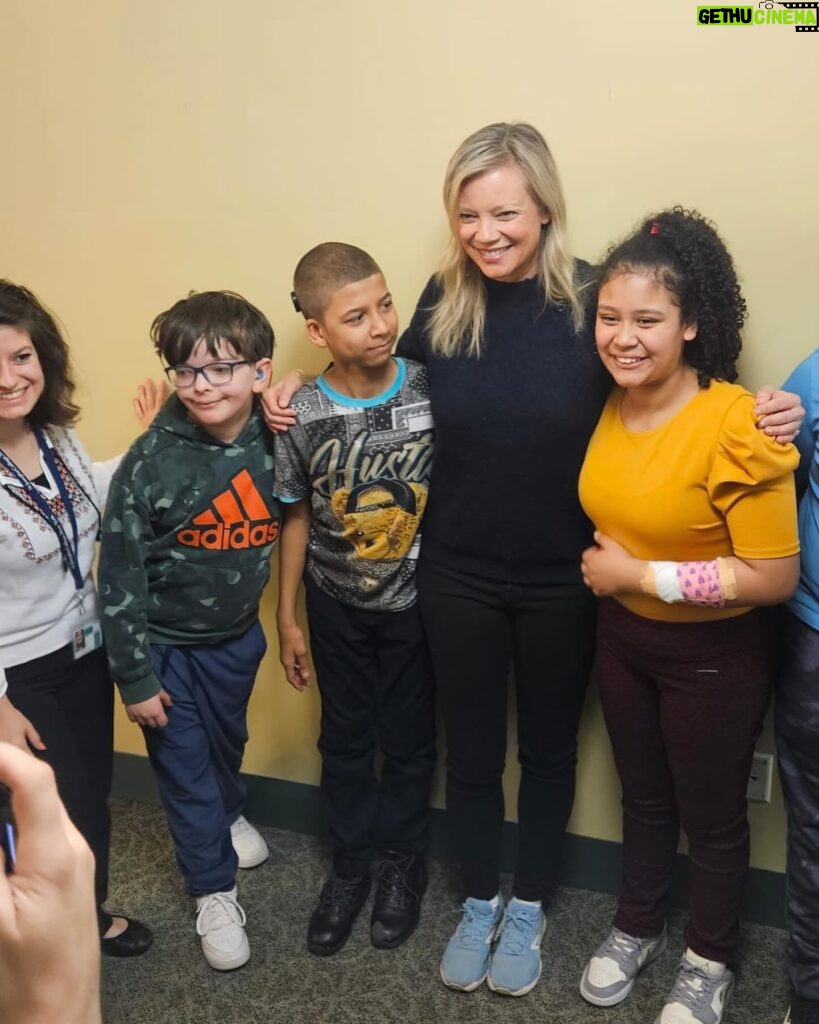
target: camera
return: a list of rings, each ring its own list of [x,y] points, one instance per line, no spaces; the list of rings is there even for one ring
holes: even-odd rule
[[[7,787],[0,783],[0,845],[5,857],[5,871],[7,875],[13,871],[15,859],[15,830],[11,807],[10,792]]]

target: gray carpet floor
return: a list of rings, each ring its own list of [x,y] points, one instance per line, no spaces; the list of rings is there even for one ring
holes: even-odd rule
[[[136,802],[115,803],[110,907],[137,916],[155,928],[155,944],[147,954],[134,960],[104,960],[103,995],[106,1024],[285,1024],[307,1021],[316,1024],[403,1024],[449,1022],[508,1024],[653,1024],[674,977],[682,945],[683,915],[671,914],[669,950],[641,976],[630,998],[618,1007],[604,1010],[589,1006],[580,998],[576,986],[587,958],[609,929],[614,903],[612,896],[561,888],[550,909],[543,949],[543,974],[540,984],[526,997],[515,999],[496,995],[483,987],[470,995],[446,990],[437,974],[440,954],[459,917],[460,903],[453,866],[435,861],[430,864],[430,883],[418,929],[406,945],[394,951],[376,951],[369,943],[367,909],[363,912],[346,947],[332,959],[312,957],[305,949],[305,927],[328,865],[326,850],[317,838],[262,827],[272,851],[268,862],[239,875],[240,900],[247,912],[252,958],[245,968],[231,973],[214,972],[204,962],[195,932],[192,900],[183,893],[161,809]],[[788,990],[783,960],[784,934],[776,929],[746,924],[743,929],[741,974],[723,1024],[782,1024]]]

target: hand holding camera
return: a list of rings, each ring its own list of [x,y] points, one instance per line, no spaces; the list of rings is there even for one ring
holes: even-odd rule
[[[24,1024],[40,1024],[44,1021],[59,1021],[63,1024],[100,1024],[99,977],[100,948],[94,896],[94,860],[89,848],[70,821],[59,798],[52,769],[39,760],[6,743],[0,742],[0,781],[10,792],[10,805],[16,823],[11,833],[5,826],[12,824],[7,806],[1,825],[3,838],[0,873],[0,1020]],[[15,864],[10,863],[10,852],[16,847]]]

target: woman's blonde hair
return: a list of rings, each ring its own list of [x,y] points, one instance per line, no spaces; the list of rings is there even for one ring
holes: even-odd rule
[[[529,123],[493,123],[472,134],[458,147],[447,167],[443,191],[444,203],[450,223],[451,237],[436,276],[443,293],[431,312],[429,324],[431,349],[436,353],[451,356],[463,347],[469,356],[480,356],[485,321],[486,291],[482,273],[464,251],[457,236],[461,189],[467,182],[504,164],[514,162],[523,172],[528,192],[540,209],[548,212],[550,219],[541,231],[538,277],[544,293],[544,303],[559,302],[570,307],[575,328],[579,330],[583,321],[583,309],[575,276],[573,259],[567,248],[565,203],[555,163],[542,135]]]

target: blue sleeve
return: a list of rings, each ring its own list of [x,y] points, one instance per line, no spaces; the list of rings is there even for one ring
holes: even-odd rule
[[[802,494],[806,487],[819,436],[819,371],[819,348],[798,365],[783,384],[783,390],[794,392],[799,395],[802,404],[805,408],[806,414],[795,443],[800,453],[800,464],[796,473],[797,493]]]

